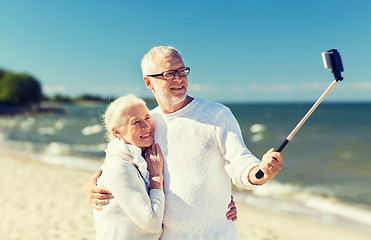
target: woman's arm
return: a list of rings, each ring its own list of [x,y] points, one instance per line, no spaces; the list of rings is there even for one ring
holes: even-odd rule
[[[146,232],[157,233],[161,230],[164,211],[164,206],[165,196],[162,190],[156,189],[152,189],[150,192],[150,196],[148,196],[145,185],[137,170],[132,163],[117,159],[119,160],[114,160],[104,166],[103,172],[100,180],[104,186],[108,188],[120,206],[130,219],[138,226]]]

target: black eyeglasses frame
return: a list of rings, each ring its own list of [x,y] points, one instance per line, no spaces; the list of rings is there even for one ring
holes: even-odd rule
[[[160,77],[160,76],[165,79],[168,80],[173,79],[171,78],[166,78],[164,77],[164,73],[169,72],[175,72],[177,73],[181,76],[188,76],[190,72],[190,67],[184,67],[180,68],[176,70],[168,70],[163,72],[159,74],[154,74],[148,75],[146,76],[153,77]],[[184,69],[186,73],[187,71],[187,74],[185,75],[181,75],[180,74],[179,71],[182,70]]]

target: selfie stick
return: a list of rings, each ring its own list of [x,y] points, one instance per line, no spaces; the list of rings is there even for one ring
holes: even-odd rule
[[[343,79],[340,73],[344,71],[341,59],[339,52],[335,49],[330,50],[322,53],[322,57],[325,69],[331,70],[334,75],[335,79],[331,84],[315,103],[302,119],[287,137],[276,151],[277,152],[281,152],[293,137],[314,111],[322,101],[335,85],[338,81],[342,81]],[[255,175],[256,179],[261,179],[264,175],[263,171],[259,170]]]

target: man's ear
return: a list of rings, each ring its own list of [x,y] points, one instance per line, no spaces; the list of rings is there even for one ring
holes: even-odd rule
[[[144,77],[144,81],[147,88],[151,90],[153,90],[153,87],[151,83],[151,79],[148,77]]]

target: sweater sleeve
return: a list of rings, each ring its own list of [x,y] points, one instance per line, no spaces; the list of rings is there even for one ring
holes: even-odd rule
[[[157,233],[161,231],[164,212],[165,195],[162,190],[154,189],[150,190],[150,194],[148,195],[144,184],[138,176],[138,172],[132,164],[121,160],[117,161],[114,160],[107,164],[106,165],[102,172],[102,182],[109,190],[117,201],[120,207],[135,224],[145,231],[151,233]]]
[[[232,183],[239,187],[252,190],[258,186],[251,184],[248,180],[248,174],[252,168],[260,164],[260,160],[254,156],[246,146],[243,140],[239,124],[230,110],[225,106],[219,113],[216,119],[215,125],[216,127],[216,136],[218,143],[219,148],[222,156],[225,161],[224,165],[227,173],[230,177],[232,179]]]

